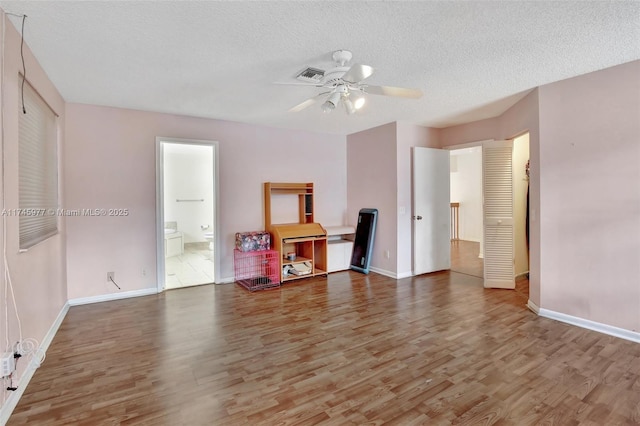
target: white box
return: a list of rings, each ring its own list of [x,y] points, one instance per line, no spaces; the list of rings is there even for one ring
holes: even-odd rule
[[[348,270],[350,267],[352,253],[353,249],[355,228],[350,226],[335,226],[333,227],[325,227],[328,236],[327,247],[327,272],[335,272],[343,270]]]
[[[10,352],[6,352],[1,354],[0,361],[0,377],[7,377],[15,371],[15,361],[14,354]]]

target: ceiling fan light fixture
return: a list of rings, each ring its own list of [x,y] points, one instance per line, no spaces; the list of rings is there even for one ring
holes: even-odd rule
[[[353,103],[353,107],[357,110],[361,109],[364,105],[365,103],[365,99],[362,95],[361,97],[358,97]]]
[[[326,113],[328,113],[332,111],[340,101],[341,93],[337,92],[333,92],[322,105],[322,111]]]
[[[347,112],[349,115],[354,113],[356,110],[352,102],[349,98],[345,98],[343,102],[344,102],[345,108]]]
[[[325,101],[321,106],[322,111],[325,113],[330,113],[335,107],[335,105],[334,105],[328,101]]]

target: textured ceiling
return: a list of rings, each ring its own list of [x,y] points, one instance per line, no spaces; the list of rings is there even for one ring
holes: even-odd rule
[[[395,120],[440,128],[499,115],[534,87],[640,58],[640,2],[540,1],[401,2],[361,1],[320,2],[106,1],[0,1],[0,7],[10,13],[27,14],[25,39],[66,101],[155,111],[346,135]],[[315,88],[277,85],[273,82],[293,81],[296,74],[308,65],[326,69],[331,66],[331,52],[339,48],[353,51],[353,62],[371,65],[376,71],[367,83],[422,89],[424,96],[418,100],[369,95],[365,107],[352,116],[339,109],[325,115],[317,104],[295,114],[286,110],[321,91]],[[8,16],[19,29],[20,18]]]

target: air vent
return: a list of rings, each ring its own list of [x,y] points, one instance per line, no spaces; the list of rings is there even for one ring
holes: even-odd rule
[[[296,78],[301,81],[313,83],[317,83],[321,81],[324,76],[324,71],[319,69],[309,67],[298,74]]]

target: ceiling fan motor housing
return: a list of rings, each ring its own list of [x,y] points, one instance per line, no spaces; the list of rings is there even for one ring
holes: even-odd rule
[[[323,80],[323,84],[326,86],[330,86],[336,84],[342,83],[342,77],[349,69],[349,67],[336,67],[325,72]]]
[[[338,50],[334,52],[332,56],[333,60],[337,63],[342,67],[343,66],[352,59],[352,52],[351,52],[347,50]]]

